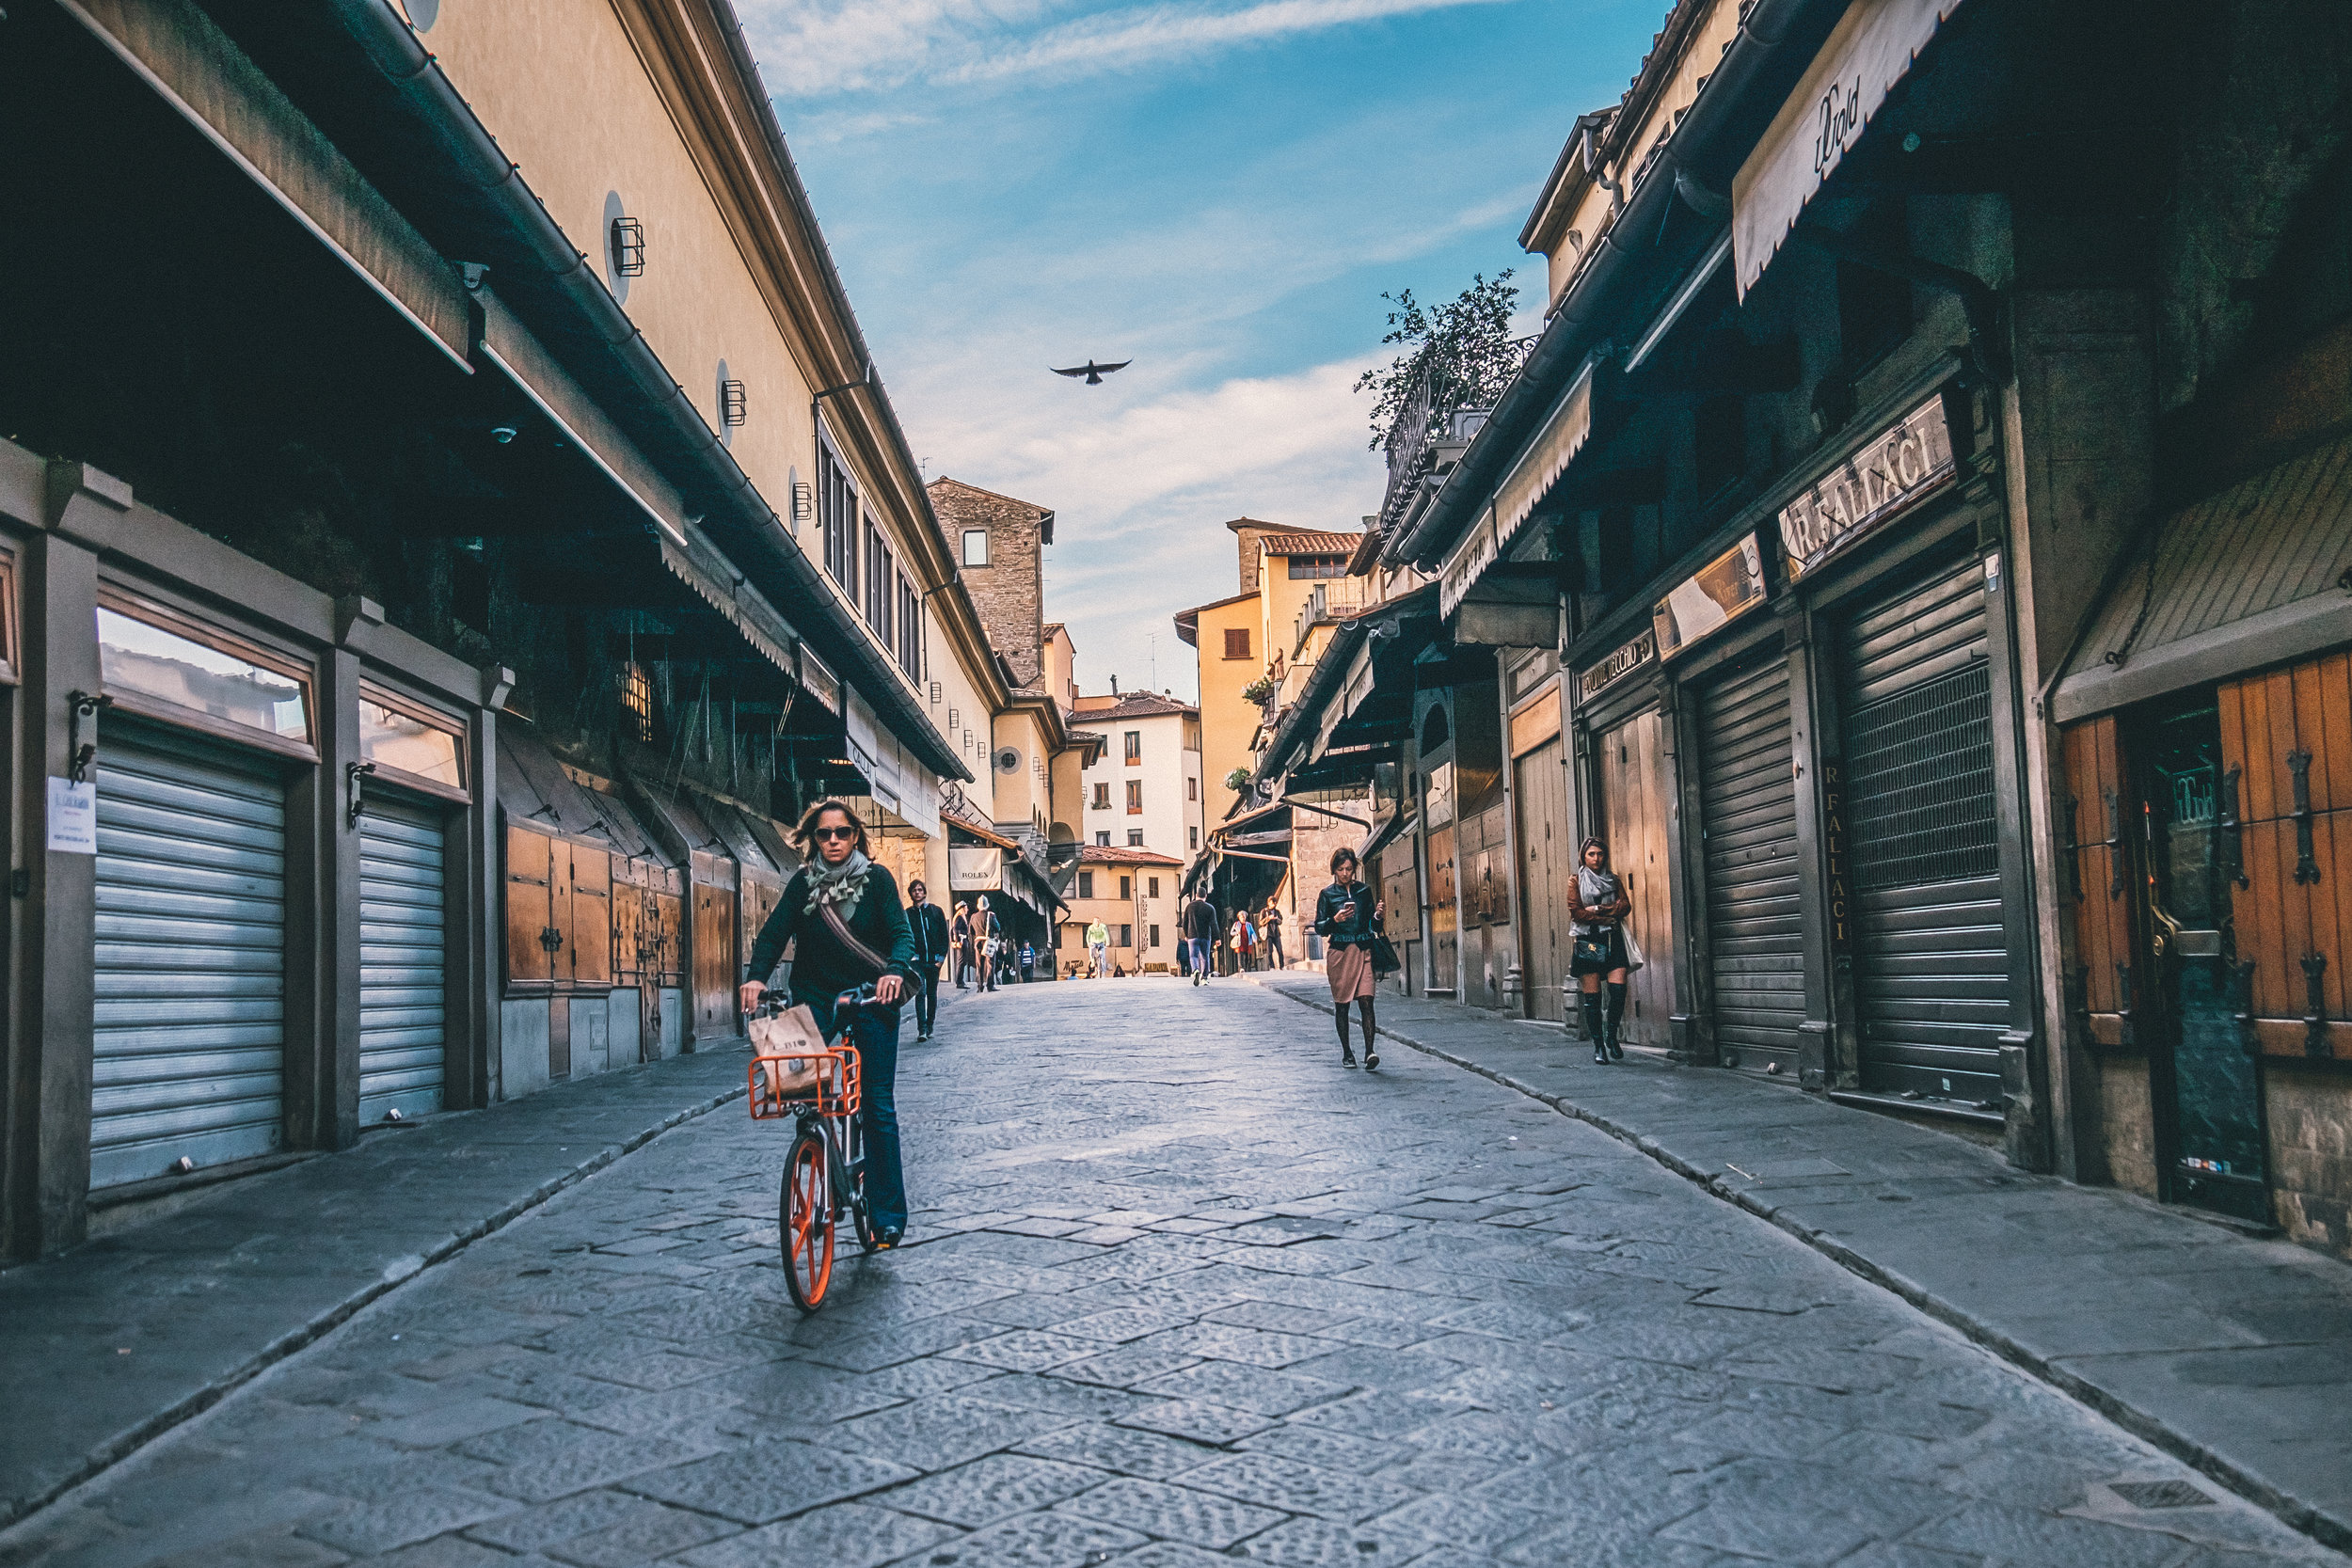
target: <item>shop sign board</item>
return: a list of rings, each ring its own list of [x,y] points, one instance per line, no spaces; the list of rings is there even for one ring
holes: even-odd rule
[[[1735,279],[1740,297],[1753,286],[1804,214],[1804,209],[1863,136],[1872,118],[1962,0],[1852,0],[1804,76],[1737,173],[1732,188]]]
[[[1670,658],[1766,599],[1761,550],[1756,534],[1747,534],[1726,551],[1671,590],[1653,609],[1653,626],[1660,658]]]
[[[1003,887],[1003,851],[993,846],[969,847],[950,845],[948,851],[950,891],[958,893],[997,891]]]
[[[1852,540],[1888,521],[1950,483],[1957,472],[1941,392],[1934,394],[1780,510],[1777,524],[1792,580],[1810,572]]]
[[[1583,671],[1578,678],[1581,702],[1589,702],[1633,671],[1655,661],[1658,655],[1655,628],[1645,630],[1612,653],[1608,657]]]

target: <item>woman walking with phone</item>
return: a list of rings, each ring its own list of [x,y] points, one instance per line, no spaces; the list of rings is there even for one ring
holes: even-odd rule
[[[834,1003],[841,993],[871,983],[877,1007],[856,1010],[850,1027],[861,1068],[868,1207],[882,1247],[898,1245],[908,1216],[895,1105],[895,1072],[900,1021],[898,1005],[913,974],[914,938],[891,871],[868,861],[866,830],[845,801],[828,798],[809,809],[793,835],[809,860],[787,883],[781,900],[760,930],[751,955],[751,978],[740,987],[739,1003],[747,1013],[758,1006],[771,970],[789,953],[791,1000],[809,1006],[817,1027],[827,1040],[835,1035]]]
[[[1581,847],[1572,911],[1572,974],[1578,977],[1584,1027],[1594,1042],[1596,1064],[1624,1059],[1619,1032],[1626,1001],[1630,964],[1623,923],[1632,908],[1620,878],[1609,870],[1606,843],[1597,837],[1587,839]],[[1604,975],[1608,986],[1605,1011],[1601,992]]]
[[[1334,852],[1329,863],[1334,881],[1319,894],[1313,930],[1327,940],[1326,965],[1343,1069],[1358,1066],[1350,1042],[1349,1014],[1351,1003],[1359,1013],[1363,1036],[1365,1069],[1378,1068],[1375,1010],[1375,980],[1372,948],[1385,908],[1359,879],[1359,863],[1354,851],[1343,847]]]

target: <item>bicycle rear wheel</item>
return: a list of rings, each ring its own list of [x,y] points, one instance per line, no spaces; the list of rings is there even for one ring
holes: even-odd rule
[[[834,1212],[825,1141],[816,1128],[803,1129],[793,1143],[782,1180],[779,1214],[780,1243],[787,1287],[793,1302],[806,1314],[820,1307],[830,1282],[835,1242]]]

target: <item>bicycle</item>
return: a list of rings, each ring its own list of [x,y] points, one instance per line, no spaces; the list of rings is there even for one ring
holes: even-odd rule
[[[749,1069],[751,1115],[755,1120],[791,1117],[796,1131],[782,1179],[779,1198],[779,1241],[787,1291],[804,1315],[822,1306],[832,1276],[838,1218],[847,1211],[862,1251],[872,1254],[881,1243],[866,1204],[860,1055],[850,1041],[852,1019],[875,1005],[871,985],[840,993],[833,1006],[836,1036],[829,1047],[755,1054]],[[786,1004],[769,1000],[755,1016],[771,1016]]]

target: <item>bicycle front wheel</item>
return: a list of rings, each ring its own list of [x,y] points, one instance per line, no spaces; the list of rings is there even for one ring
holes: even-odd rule
[[[782,1260],[787,1290],[795,1305],[807,1314],[820,1307],[830,1282],[835,1237],[826,1143],[814,1127],[803,1129],[793,1143],[782,1180],[779,1217]]]

